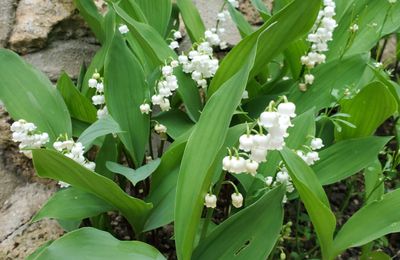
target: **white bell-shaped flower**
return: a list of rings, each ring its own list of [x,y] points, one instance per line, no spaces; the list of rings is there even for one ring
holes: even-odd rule
[[[217,197],[213,194],[211,194],[207,193],[204,200],[204,205],[208,208],[215,208],[217,205]]]
[[[241,193],[236,193],[236,192],[231,195],[232,203],[232,204],[235,208],[239,208],[243,206],[243,197]]]

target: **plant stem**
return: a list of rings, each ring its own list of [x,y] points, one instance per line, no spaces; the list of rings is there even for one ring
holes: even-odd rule
[[[200,238],[199,243],[207,236],[207,232],[208,228],[214,209],[210,208],[207,209],[206,217],[204,221]],[[223,171],[216,185],[214,194],[218,197],[219,194],[222,186],[222,184],[225,178],[226,173],[227,172]]]

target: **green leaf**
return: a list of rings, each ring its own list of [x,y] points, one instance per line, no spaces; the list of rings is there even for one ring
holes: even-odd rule
[[[177,54],[169,48],[169,47],[162,37],[151,27],[145,24],[137,22],[133,19],[116,4],[113,5],[113,6],[118,15],[127,22],[130,31],[138,41],[144,53],[151,59],[153,63],[158,64],[158,67],[166,63],[164,62],[172,58],[177,60]],[[195,122],[199,118],[202,105],[201,102],[197,86],[190,76],[183,73],[181,69],[175,69],[174,73],[178,80],[179,84],[181,87],[177,90],[183,101],[189,117]]]
[[[120,147],[119,148],[120,141],[111,134],[108,134],[104,139],[104,141],[98,153],[97,153],[95,161],[96,165],[95,171],[100,174],[112,180],[114,180],[114,176],[115,174],[108,170],[105,164],[109,161],[115,162],[119,159]]]
[[[249,36],[236,46],[224,60],[209,89],[213,94],[207,103],[196,126],[189,139],[186,147],[179,174],[175,208],[175,235],[178,258],[186,260],[191,257],[195,235],[200,221],[200,217],[203,206],[203,200],[211,182],[213,171],[208,171],[213,163],[225,140],[232,116],[240,102],[252,69],[263,63],[261,61],[274,56],[273,52],[284,45],[275,37],[273,42],[277,41],[281,44],[271,45],[272,40],[264,35],[272,36],[283,31],[290,34],[289,36],[298,37],[310,29],[317,14],[320,1],[309,0],[307,4],[307,11],[314,15],[294,21],[296,15],[304,6],[304,1],[295,1],[271,20],[278,21],[273,26],[268,25]],[[293,38],[281,34],[283,43],[289,41]],[[288,22],[293,25],[288,32],[284,28],[288,27]],[[223,65],[227,60],[231,61]],[[297,22],[298,27],[294,26]]]
[[[124,132],[118,134],[122,142],[131,155],[136,167],[142,163],[150,131],[150,120],[149,116],[141,113],[139,107],[144,102],[148,88],[145,79],[144,73],[138,61],[130,51],[119,34],[116,34],[110,47],[107,57],[105,67],[105,93],[107,108],[114,119],[119,125]]]
[[[83,131],[78,140],[78,142],[81,142],[85,148],[85,151],[88,151],[93,142],[99,137],[104,136],[108,134],[116,134],[121,133],[123,132],[120,127],[118,123],[109,115],[105,116],[105,117],[98,120]]]
[[[372,202],[358,211],[345,223],[336,236],[334,242],[334,257],[346,249],[352,247],[358,247],[390,233],[400,232],[400,212],[399,208],[400,202],[400,189],[384,194],[381,200]]]
[[[271,18],[260,28],[255,32],[244,39],[233,49],[229,53],[222,61],[218,70],[210,85],[208,92],[209,96],[213,95],[222,84],[228,79],[234,75],[244,62],[237,62],[246,60],[252,50],[259,37],[260,44],[257,50],[257,57],[253,68],[250,74],[250,79],[264,70],[265,66],[275,57],[289,46],[293,42],[308,32],[313,25],[320,7],[320,0],[308,0],[306,4],[304,1],[295,0]],[[308,14],[305,18],[304,13]]]
[[[351,115],[350,119],[349,117],[344,119],[357,127],[355,128],[350,127],[343,124],[343,131],[335,133],[336,139],[340,140],[358,137],[363,137],[372,135],[375,131],[383,122],[397,111],[397,102],[386,86],[379,82],[374,82],[364,87],[352,100],[343,100],[341,103],[341,107],[340,112]]]
[[[176,192],[176,185],[182,157],[186,144],[187,137],[182,136],[175,141],[163,155],[159,166],[152,176],[152,180],[150,192],[146,199],[154,205],[144,229],[146,231],[148,231],[171,223],[174,219],[174,207]]]
[[[165,36],[168,32],[167,31],[168,24],[171,16],[172,9],[172,5],[171,0],[155,0],[151,1],[145,0],[136,0],[137,4],[141,7],[141,9],[145,15],[149,24],[158,31],[161,36]]]
[[[283,220],[283,213],[282,200],[286,189],[282,185],[264,194],[261,199],[232,216],[216,227],[212,233],[205,238],[205,240],[200,242],[193,254],[193,260],[202,259],[266,259],[273,249],[279,237]]]
[[[345,1],[346,8],[341,13],[338,9],[338,28],[335,29],[333,36],[334,41],[329,46],[329,51],[327,54],[328,59],[333,58],[361,53],[369,52],[383,36],[393,33],[399,29],[400,19],[400,3],[390,4],[389,1],[361,0],[354,1]],[[357,23],[359,28],[355,35],[352,35],[349,29],[352,24]]]
[[[321,249],[323,259],[331,259],[330,256],[332,252],[333,240],[333,235],[336,225],[336,219],[330,208],[328,199],[322,187],[314,173],[310,167],[308,167],[306,163],[292,151],[285,147],[280,153],[283,159],[291,177],[294,185],[296,188],[312,222],[316,232]]]
[[[365,168],[370,162],[374,160],[385,145],[391,138],[385,137],[380,137],[370,136],[372,137],[367,137],[352,139],[341,141],[319,152],[320,160],[312,167],[322,185],[327,185],[332,184],[349,177]]]
[[[79,120],[90,123],[96,121],[96,115],[97,111],[89,99],[88,99],[78,91],[74,84],[67,74],[63,73],[59,79],[57,83],[57,88],[61,94],[67,106],[72,117]]]
[[[23,119],[33,123],[37,126],[39,131],[48,132],[51,144],[58,138],[60,134],[67,134],[72,137],[72,129],[70,116],[67,108],[61,96],[45,75],[24,61],[16,54],[11,51],[4,49],[0,49],[0,100],[3,101],[8,112],[14,120]]]
[[[92,194],[100,198],[120,211],[126,218],[132,226],[136,233],[140,233],[148,215],[153,205],[132,197],[128,195],[115,183],[111,180],[87,169],[74,161],[57,152],[49,150],[33,150],[33,160],[36,171],[39,176],[63,181],[70,184],[75,187]]]
[[[200,15],[196,7],[193,3],[192,0],[177,0],[176,2],[179,9],[185,25],[185,27],[193,43],[198,42],[200,42],[202,38],[204,38],[205,27]]]
[[[125,166],[119,164],[114,162],[107,162],[106,165],[109,170],[115,173],[116,173],[120,174],[124,176],[135,186],[139,182],[144,180],[150,176],[158,167],[160,164],[160,159],[156,159],[141,167],[135,170]]]
[[[180,110],[176,109],[170,111],[162,113],[154,117],[154,119],[167,127],[167,131],[168,135],[172,137],[174,139],[178,138],[178,137],[188,131],[194,126],[193,121],[190,120],[185,113]]]
[[[365,70],[368,57],[365,55],[356,55],[343,59],[344,60],[337,59],[318,66],[311,72],[315,75],[315,80],[312,86],[305,92],[300,91],[297,86],[292,88],[288,98],[296,104],[296,112],[301,113],[313,107],[317,110],[330,106],[335,100],[331,92],[337,90],[342,93],[345,88],[354,89],[356,84],[359,82]]]
[[[242,13],[240,12],[230,4],[228,4],[228,10],[233,21],[237,27],[242,37],[243,38],[249,35],[254,31],[252,27],[244,17]]]
[[[32,222],[38,221],[44,218],[50,218],[66,220],[81,220],[90,217],[95,216],[101,213],[114,210],[114,207],[111,206],[104,201],[95,196],[90,193],[84,191],[73,187],[69,187],[69,188],[61,190],[54,194],[33,218]]]
[[[79,11],[81,16],[83,16],[85,20],[96,37],[102,43],[105,39],[105,34],[103,30],[102,29],[103,18],[99,12],[98,11],[96,6],[93,1],[94,0],[74,0],[75,5]]]
[[[116,239],[109,233],[92,228],[86,227],[88,228],[82,228],[67,234],[55,241],[50,245],[39,253],[34,259],[39,260],[52,260],[56,259],[65,260],[75,259],[96,260],[108,259],[129,260],[133,259],[148,260],[162,260],[166,258],[153,247],[145,243],[137,241],[120,241]]]
[[[380,159],[375,159],[375,161],[374,161],[367,166],[364,171],[365,189],[365,204],[368,204],[373,201],[380,199],[384,193],[385,188],[384,183],[384,176],[382,170],[382,166],[379,160]]]
[[[208,171],[224,142],[232,116],[240,102],[242,94],[245,88],[253,60],[249,60],[246,65],[236,75],[226,82],[216,94],[211,97],[204,109],[198,122],[189,139],[187,144],[179,173],[175,211],[175,234],[178,256],[180,259],[189,259],[192,251],[195,236],[200,219],[201,212],[203,205],[203,199],[211,182],[212,174]],[[254,57],[254,53],[249,57]]]

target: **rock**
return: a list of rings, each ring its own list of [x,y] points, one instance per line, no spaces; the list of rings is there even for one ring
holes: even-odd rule
[[[15,24],[9,40],[9,47],[15,51],[21,53],[28,53],[43,48],[46,44],[47,40],[52,29],[61,23],[61,27],[70,24],[70,33],[77,29],[75,22],[77,18],[76,14],[77,12],[73,3],[73,0],[20,0],[16,11]]]
[[[63,41],[57,41],[53,42],[45,49],[39,52],[28,54],[22,57],[23,58],[46,74],[53,81],[57,80],[62,71],[65,71],[68,75],[74,79],[78,78],[81,66],[84,62],[88,65],[100,46],[94,44],[94,40],[89,38],[84,39]]]
[[[2,0],[2,2],[0,6],[0,48],[5,47],[14,22],[15,13],[16,5],[17,5],[16,0]]]
[[[34,223],[28,223],[22,226],[4,241],[0,242],[0,259],[14,260],[17,259],[24,259],[31,254],[38,248],[42,245],[49,241],[54,240],[58,238],[63,235],[64,231],[60,227],[58,223],[54,220],[44,220]]]

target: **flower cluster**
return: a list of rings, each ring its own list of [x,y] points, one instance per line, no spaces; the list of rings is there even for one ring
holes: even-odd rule
[[[293,185],[292,180],[288,172],[287,168],[283,166],[280,169],[277,173],[274,181],[274,177],[270,176],[265,177],[265,182],[268,187],[274,187],[281,184],[286,186],[286,192],[291,193],[295,190]],[[286,194],[283,199],[283,202],[286,203],[287,199]],[[282,164],[282,163],[283,162],[279,163]]]
[[[324,145],[322,139],[318,138],[313,138],[309,147],[305,147],[310,150],[307,152],[305,152],[301,150],[296,151],[297,155],[303,159],[308,165],[312,165],[317,161],[320,159],[319,156],[318,152],[315,151],[320,149],[325,146]]]
[[[254,176],[256,175],[258,169],[259,163],[266,161],[267,152],[271,150],[282,150],[285,144],[285,139],[288,135],[287,129],[292,126],[291,119],[295,117],[295,104],[286,101],[279,104],[275,110],[274,106],[274,102],[271,102],[268,111],[262,113],[258,123],[260,126],[260,132],[256,134],[250,134],[250,130],[239,138],[239,149],[243,151],[244,156],[248,158],[247,160],[237,152],[235,157],[231,154],[223,159],[223,169],[231,173],[248,173]],[[261,126],[268,131],[268,135],[263,135]]]
[[[219,66],[219,62],[218,59],[213,58],[213,49],[211,44],[208,41],[198,44],[197,49],[190,51],[187,56],[182,54],[178,58],[179,62],[182,66],[184,73],[191,73],[192,80],[196,81],[197,85],[203,88],[206,88],[208,84],[206,79],[212,78],[215,74]]]
[[[312,43],[311,47],[311,51],[306,55],[301,57],[301,63],[309,69],[313,68],[317,65],[325,62],[326,56],[322,53],[328,51],[328,42],[332,40],[333,32],[337,25],[337,24],[334,18],[335,14],[335,10],[336,6],[334,0],[324,0],[324,7],[319,13],[316,21],[313,28],[313,33],[308,34],[307,41]],[[314,76],[309,73],[305,75],[304,80],[304,84],[308,85],[312,85],[314,81]]]
[[[87,160],[84,156],[84,149],[85,147],[80,142],[76,142],[72,139],[68,139],[64,141],[58,141],[54,142],[53,147],[59,152],[90,170],[93,171],[95,170],[95,163]],[[60,187],[68,187],[69,185],[70,184],[60,181],[59,184]]]
[[[178,39],[179,41],[182,37],[182,35],[180,31],[177,31],[173,32],[174,41],[173,39],[169,45],[169,47],[173,50],[177,49],[179,48],[179,44]]]
[[[13,123],[10,128],[12,132],[12,140],[15,142],[19,142],[19,148],[21,152],[25,155],[30,158],[32,157],[32,152],[28,149],[36,149],[40,148],[45,144],[49,142],[49,135],[46,133],[40,133],[36,131],[37,127],[34,124],[21,119]]]
[[[178,61],[174,60],[169,64],[171,65],[166,65],[162,67],[161,72],[162,70],[162,75],[161,79],[157,82],[157,93],[152,96],[152,104],[160,106],[162,111],[167,111],[171,108],[169,99],[167,97],[172,96],[173,92],[177,90],[179,86],[177,76],[173,75],[174,69],[179,65]],[[149,107],[142,104],[141,108],[141,112],[147,114],[150,112]]]
[[[97,116],[99,120],[107,115],[108,115],[108,110],[106,104],[105,106],[104,86],[103,79],[98,72],[95,72],[92,77],[93,78],[89,79],[88,84],[90,88],[96,89],[96,93],[95,94],[92,98],[92,103],[100,108],[97,111]]]

